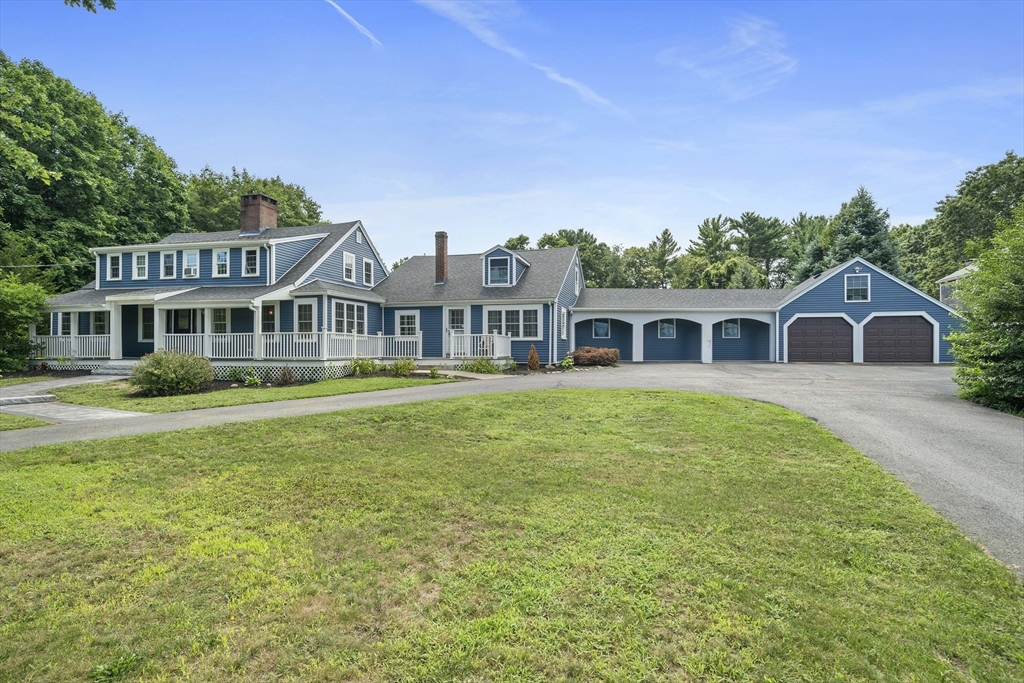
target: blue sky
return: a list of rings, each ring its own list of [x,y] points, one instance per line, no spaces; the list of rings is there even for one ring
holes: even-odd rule
[[[996,161],[1009,149],[1024,153],[1024,3],[642,3],[353,2],[349,0],[119,2],[116,12],[88,13],[53,0],[0,0],[0,46],[12,59],[35,58],[156,138],[183,170],[242,168],[303,184],[333,221],[363,219],[385,259],[432,251],[434,230],[448,230],[452,253],[477,251],[521,232],[535,238],[560,228],[586,228],[611,244],[645,244],[666,227],[685,245],[703,217],[751,210],[788,219],[801,211],[831,214],[863,184],[898,222],[921,222],[969,170]]]

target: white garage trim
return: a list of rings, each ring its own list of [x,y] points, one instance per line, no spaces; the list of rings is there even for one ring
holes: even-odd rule
[[[783,327],[784,339],[783,352],[784,350],[784,363],[789,363],[788,352],[789,327],[796,320],[802,318],[841,318],[850,324],[853,329],[853,362],[858,363],[863,363],[863,338],[862,333],[858,333],[859,325],[844,313],[832,313],[801,313],[795,314],[787,321]]]
[[[940,325],[934,318],[924,311],[912,311],[882,312],[880,311],[869,314],[859,325],[855,327],[855,361],[856,359],[856,344],[859,337],[861,348],[861,352],[863,355],[863,340],[864,326],[875,317],[921,317],[930,322],[933,328],[933,364],[940,364],[940,351],[939,347],[940,337]]]

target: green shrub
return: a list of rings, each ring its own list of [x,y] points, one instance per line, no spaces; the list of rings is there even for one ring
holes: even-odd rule
[[[19,276],[0,272],[0,370],[9,371],[20,371],[26,369],[28,360],[33,351],[28,336],[29,325],[38,321],[46,307],[46,291],[36,283],[22,283]],[[37,334],[49,334],[49,329],[37,329]]]
[[[392,362],[390,367],[390,371],[393,376],[402,378],[407,377],[418,368],[415,362],[412,358],[404,358],[402,359],[398,359]]]
[[[531,344],[530,350],[528,355],[527,366],[530,371],[536,371],[540,369],[540,362],[539,357],[536,350],[535,345]]]
[[[570,370],[574,368],[574,362],[573,358],[571,354],[567,354],[565,358],[560,362],[560,366],[565,370]]]
[[[587,347],[580,347],[573,352],[572,358],[575,365],[588,366],[614,366],[618,364],[620,358],[618,349]]]
[[[212,365],[208,358],[166,350],[160,350],[145,356],[132,367],[129,383],[150,396],[168,396],[195,393],[205,385],[213,381],[214,375]]]
[[[482,358],[470,359],[464,361],[460,364],[458,369],[462,371],[483,374],[502,374],[502,368],[498,365],[489,359]]]
[[[435,366],[436,367],[431,367],[429,373],[429,377],[432,379],[437,379],[439,376],[439,372],[437,367]]]
[[[380,365],[372,358],[354,358],[350,364],[353,375],[366,375],[375,373],[381,369]]]
[[[514,358],[508,358],[505,362],[504,372],[509,373],[515,373],[518,369],[518,365]]]
[[[241,369],[237,367],[229,367],[227,374],[228,379],[233,382],[240,382],[244,380],[244,375]]]
[[[250,366],[246,369],[246,373],[243,382],[244,386],[248,388],[255,388],[261,385],[262,381],[256,369]]]
[[[279,383],[283,385],[290,385],[296,383],[296,377],[294,371],[289,366],[285,366],[280,371],[278,379]]]

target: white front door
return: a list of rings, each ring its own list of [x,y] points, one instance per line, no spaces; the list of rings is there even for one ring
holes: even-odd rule
[[[468,309],[459,307],[461,308],[447,308],[446,310],[444,342],[446,346],[445,350],[446,356],[451,357],[456,349],[450,348],[449,343],[449,338],[453,335],[463,335],[468,333]]]

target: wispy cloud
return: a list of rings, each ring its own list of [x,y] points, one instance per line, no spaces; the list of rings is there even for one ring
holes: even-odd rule
[[[349,14],[345,10],[332,0],[324,0],[330,5],[348,21],[353,26],[362,34],[371,40],[376,45],[380,46],[381,42],[372,33]]]
[[[729,21],[729,37],[725,44],[701,54],[695,54],[692,50],[678,46],[665,49],[657,57],[662,64],[685,68],[706,80],[714,82],[725,95],[735,101],[749,98],[769,90],[798,67],[798,60],[787,52],[784,36],[771,21],[761,18],[749,16]]]
[[[581,99],[620,116],[625,116],[626,112],[585,84],[562,74],[554,68],[532,61],[524,52],[510,43],[488,25],[507,16],[516,9],[513,3],[482,2],[469,0],[414,0],[419,4],[463,27],[488,46],[511,56],[544,74],[549,80],[567,86],[575,91]]]

